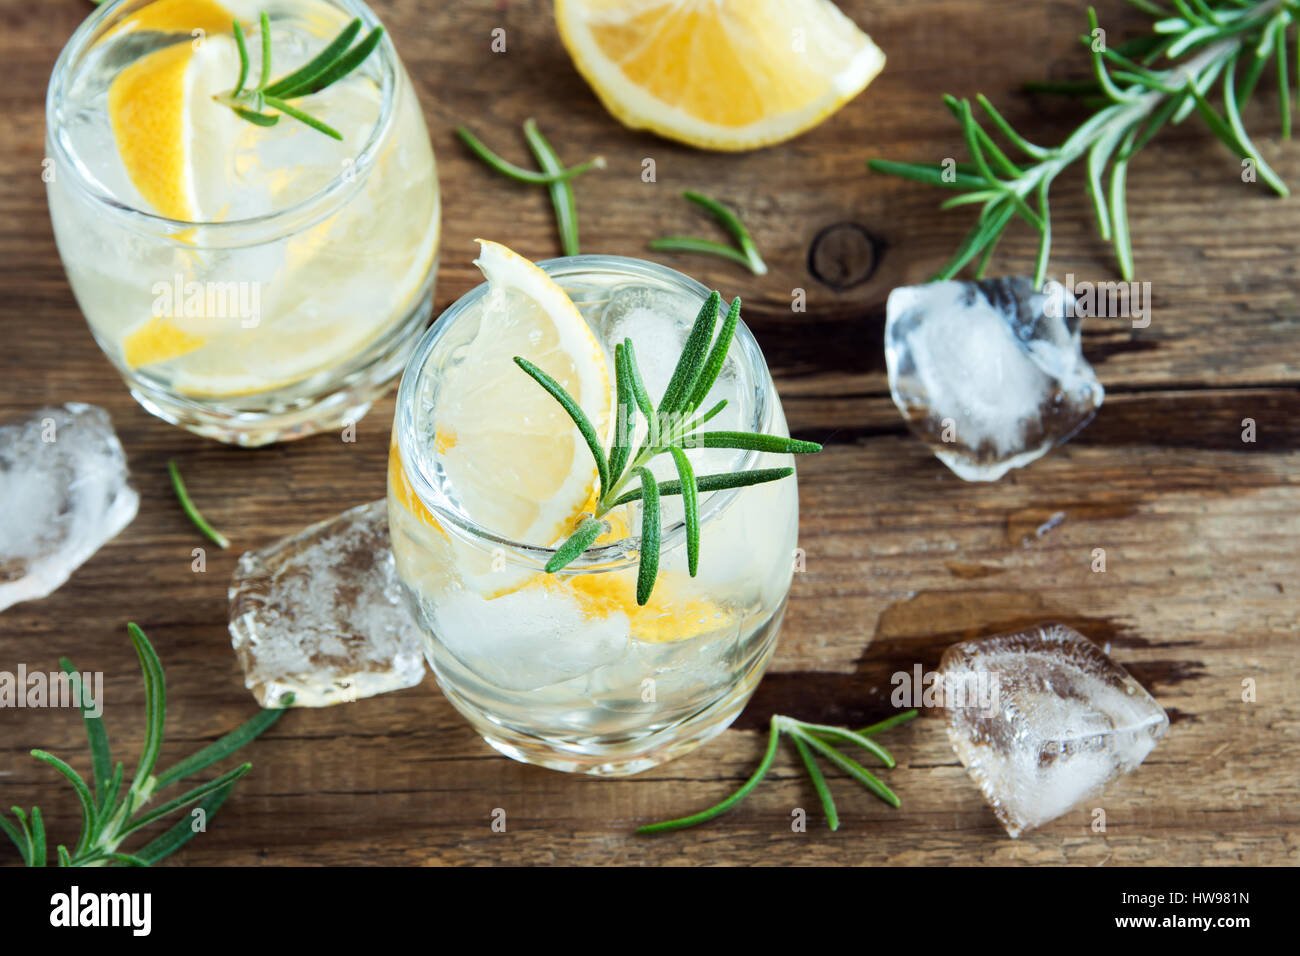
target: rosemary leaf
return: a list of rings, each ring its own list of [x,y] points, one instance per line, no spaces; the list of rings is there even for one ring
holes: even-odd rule
[[[834,800],[819,766],[805,743],[797,736],[792,736],[792,740],[806,769],[821,803],[830,829],[834,831],[838,830],[839,820],[837,809]]]
[[[161,751],[166,699],[165,680],[160,660],[144,633],[134,622],[128,622],[128,632],[141,664],[145,687],[146,701],[146,732],[141,755],[131,788],[133,792],[146,786]]]
[[[860,783],[878,797],[896,808],[901,806],[901,801],[891,790],[872,773],[853,760],[823,741],[795,727],[789,732],[802,740]]]
[[[683,191],[684,198],[702,208],[717,220],[733,239],[735,247],[702,238],[673,236],[653,240],[648,244],[652,250],[671,252],[698,253],[722,257],[743,266],[756,275],[764,275],[768,270],[757,249],[750,234],[738,217],[728,208],[714,199],[692,190]]]
[[[554,553],[545,566],[546,573],[554,573],[568,566],[599,538],[605,529],[603,523],[591,517],[586,517],[575,531]]]
[[[682,411],[704,367],[719,313],[721,298],[719,292],[713,291],[707,298],[699,310],[660,403],[659,412],[662,426]]]
[[[682,442],[689,447],[718,448],[748,450],[781,454],[806,454],[820,452],[823,447],[817,443],[769,435],[729,431],[699,433],[687,436]]]
[[[631,339],[625,339],[623,344],[627,365],[629,381],[634,399],[647,421],[650,445],[658,446],[659,436],[658,417],[641,377],[635,356],[635,350]]]
[[[84,684],[80,674],[64,656],[59,662],[63,672],[69,676],[73,694],[79,703],[92,760],[92,775],[97,810],[101,813],[107,808],[108,788],[112,773],[112,765],[108,737],[101,717],[91,715],[94,702]]]
[[[192,824],[192,818],[188,815],[183,817],[169,829],[148,843],[135,853],[134,857],[139,860],[141,865],[152,865],[170,854],[191,840],[196,833]],[[198,808],[203,810],[205,820],[209,823],[233,790],[233,783],[208,794],[199,804]]]
[[[647,245],[652,251],[710,255],[726,259],[750,269],[750,262],[745,254],[728,245],[712,240],[693,237],[671,236],[651,240]]]
[[[181,808],[202,798],[234,782],[251,770],[252,764],[247,762],[213,780],[193,789],[147,813],[134,818],[119,830],[119,834],[123,837],[143,828]]]
[[[229,547],[229,540],[222,534],[212,528],[192,502],[174,459],[170,459],[167,464],[173,488],[184,512],[199,531],[224,550]]]
[[[727,207],[721,203],[696,191],[687,190],[683,192],[684,198],[709,212],[724,228],[732,237],[744,255],[747,265],[755,275],[764,275],[768,271],[747,229],[736,215]]]
[[[315,129],[336,140],[342,141],[343,137],[341,133],[331,126],[275,96],[265,93],[262,98],[267,105]]]
[[[693,469],[681,448],[674,446],[670,450],[678,472],[683,500],[686,533],[689,576],[696,577],[698,569],[700,538],[700,523],[698,505],[698,490]]]
[[[780,727],[774,717],[771,723],[767,748],[757,768],[741,787],[721,802],[701,812],[685,817],[641,826],[637,828],[636,833],[646,835],[655,834],[693,827],[722,815],[747,797],[762,780],[772,765],[777,751],[780,735]]]
[[[294,91],[304,86],[320,75],[347,50],[362,28],[362,21],[355,17],[340,33],[337,37],[306,64],[279,80],[265,87],[262,92],[274,96],[295,96]]]
[[[569,168],[553,173],[539,172],[518,166],[504,159],[488,147],[464,126],[457,126],[454,132],[472,152],[494,170],[509,178],[523,183],[540,185],[553,183],[562,180],[570,180],[592,169],[604,168],[606,162],[601,155]]]
[[[44,868],[47,864],[48,855],[47,850],[47,837],[42,812],[38,806],[33,806],[31,816],[32,846],[32,866]]]
[[[1117,261],[1121,275],[1127,281],[1131,281],[1133,276],[1133,262],[1127,214],[1126,181],[1129,158],[1128,153],[1136,134],[1136,129],[1131,129],[1120,148],[1120,156],[1112,166],[1110,189],[1110,212],[1114,230],[1114,244]]]
[[[61,759],[43,750],[33,748],[31,755],[53,767],[71,783],[80,803],[82,815],[82,830],[74,855],[79,854],[85,850],[96,829],[97,813],[92,795],[84,780],[74,769]]]
[[[364,39],[329,66],[319,75],[300,85],[290,93],[279,93],[273,95],[295,97],[314,94],[340,80],[357,68],[381,42],[383,37],[383,28],[376,25]]]
[[[893,757],[887,750],[864,734],[843,728],[807,722],[800,722],[800,727],[806,732],[822,739],[828,738],[842,740],[855,744],[873,754],[887,767],[892,768],[896,765]]]
[[[233,32],[239,58],[239,71],[236,84],[231,95],[237,98],[243,90],[246,82],[249,69],[249,60],[245,35],[242,27],[237,18],[233,22]]]
[[[569,180],[558,178],[547,186],[556,216],[564,256],[579,256],[579,241],[575,193]],[[539,166],[545,174],[556,175],[563,171],[564,167],[553,149],[538,128],[536,122],[530,118],[523,123],[525,136]]]
[[[646,606],[657,579],[660,547],[660,511],[658,486],[652,473],[646,467],[640,467],[635,470],[641,479],[642,505],[642,532],[639,547],[639,560],[636,601],[639,606]]]
[[[616,400],[614,411],[615,419],[615,435],[609,458],[610,485],[617,485],[631,454],[631,445],[637,423],[636,415],[637,407],[629,374],[626,345],[620,343],[615,346],[615,366]]]
[[[268,127],[276,125],[279,119],[279,115],[269,115],[258,112],[242,107],[233,107],[234,112],[242,118],[256,125],[264,127]]]
[[[703,368],[683,408],[684,413],[691,413],[700,406],[715,384],[725,363],[739,320],[741,299],[737,297],[732,301],[717,338],[713,344]]]
[[[958,189],[984,188],[988,182],[981,177],[953,169],[951,174],[941,165],[931,165],[871,159],[867,164],[868,168],[874,172],[947,188]]]
[[[266,708],[238,728],[224,735],[212,744],[178,763],[156,778],[155,791],[159,791],[229,756],[259,736],[280,719],[286,709],[293,704],[294,694],[285,694],[279,707]]]
[[[10,808],[19,822],[21,829],[21,839],[16,841],[23,856],[25,865],[30,867],[35,865],[33,852],[34,846],[33,839],[26,813],[19,807],[15,805]]]
[[[786,467],[771,469],[758,469],[742,472],[696,476],[696,486],[699,493],[742,487],[783,479],[793,474],[793,468]],[[669,480],[658,484],[659,497],[678,495],[683,491],[679,480]],[[638,488],[625,493],[612,502],[611,507],[616,507],[642,499],[642,491]]]
[[[28,838],[9,822],[2,812],[0,814],[0,831],[7,835],[19,851],[26,866],[34,865],[31,859]]]
[[[269,17],[265,10],[260,13],[260,28],[261,50],[262,57],[260,73],[259,89],[264,89],[270,81],[272,58],[272,42]]]

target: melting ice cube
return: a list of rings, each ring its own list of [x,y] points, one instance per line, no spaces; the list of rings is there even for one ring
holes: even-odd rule
[[[1164,709],[1127,672],[1077,631],[1059,624],[1045,624],[1025,631],[955,644],[944,653],[939,669],[944,676],[946,729],[955,752],[1012,838],[1056,818],[1141,764],[1169,725]]]
[[[95,406],[73,403],[38,410],[25,419],[0,427],[0,611],[18,602],[44,597],[62,585],[77,568],[132,521],[138,510],[139,496],[128,484],[129,475],[123,450],[106,411]]]
[[[627,616],[619,612],[596,616],[588,614],[570,595],[541,588],[523,588],[485,602],[468,595],[452,594],[437,604],[432,624],[440,642],[461,664],[490,684],[513,691],[532,691],[586,675],[600,667],[622,660],[628,653],[630,626]]]
[[[275,707],[286,692],[295,693],[295,706],[326,706],[416,685],[422,681],[425,668],[418,629],[398,580],[391,554],[385,501],[381,500],[352,509],[259,551],[244,553],[237,565],[229,592],[231,641],[245,674],[246,684],[263,707]]]
[[[967,481],[994,481],[1013,468],[1022,467],[1067,440],[1090,421],[1103,401],[1104,391],[1080,350],[1080,320],[1066,304],[1072,293],[1052,280],[1036,293],[1028,276],[971,282],[947,281],[895,289],[888,298],[885,351],[892,397],[910,426],[951,470]]]

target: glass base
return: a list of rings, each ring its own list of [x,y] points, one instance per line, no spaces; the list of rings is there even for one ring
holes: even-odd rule
[[[323,431],[338,429],[362,419],[374,401],[393,388],[432,313],[432,284],[435,266],[414,310],[350,364],[329,370],[302,382],[272,392],[229,399],[201,399],[181,395],[126,369],[122,373],[134,398],[146,410],[165,421],[202,436],[238,446],[253,447],[302,438]]]
[[[727,694],[706,708],[675,724],[637,736],[621,735],[616,742],[602,741],[598,738],[575,739],[527,732],[503,725],[469,702],[439,679],[439,685],[444,695],[491,747],[512,759],[558,771],[608,777],[619,777],[637,774],[684,755],[725,730],[739,715],[756,689],[775,650],[775,635],[783,615],[779,610],[767,625],[772,631],[764,652]]]

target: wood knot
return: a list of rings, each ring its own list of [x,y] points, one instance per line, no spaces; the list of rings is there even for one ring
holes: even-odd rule
[[[810,243],[808,254],[808,270],[816,280],[836,291],[844,291],[868,281],[875,273],[887,247],[887,243],[859,224],[851,222],[842,222],[827,226],[819,231]]]

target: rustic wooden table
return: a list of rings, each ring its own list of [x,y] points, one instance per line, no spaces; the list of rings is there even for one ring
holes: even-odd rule
[[[868,157],[935,160],[964,154],[940,94],[987,92],[1035,139],[1058,142],[1078,119],[1075,106],[1020,95],[1021,81],[1085,70],[1073,38],[1085,27],[1083,3],[1010,0],[845,1],[841,5],[886,49],[890,65],[869,91],[813,132],[780,147],[738,156],[705,154],[622,128],[606,114],[564,55],[546,2],[377,3],[422,98],[440,164],[445,229],[435,306],[440,310],[475,284],[472,237],[493,237],[536,259],[559,253],[547,196],[492,176],[451,134],[464,121],[515,160],[527,156],[518,124],[533,115],[570,162],[600,150],[610,167],[578,183],[584,250],[644,256],[649,237],[713,228],[677,194],[696,187],[738,206],[772,268],[761,280],[717,260],[659,257],[746,302],[746,318],[765,350],[795,434],[826,442],[826,452],[801,464],[803,574],[797,574],[772,670],[735,728],[690,756],[630,780],[602,781],[548,772],[500,758],[473,734],[427,679],[423,687],[330,709],[293,711],[245,753],[255,766],[208,831],[171,859],[178,864],[670,863],[779,864],[1154,864],[1295,863],[1300,856],[1299,757],[1300,311],[1296,298],[1299,206],[1241,181],[1237,161],[1193,121],[1171,131],[1133,163],[1131,211],[1139,278],[1151,281],[1154,308],[1148,329],[1105,319],[1087,325],[1084,348],[1108,391],[1100,416],[1068,446],[994,484],[964,484],[908,434],[889,397],[882,353],[883,304],[892,287],[922,281],[956,248],[967,218],[939,212],[935,190],[866,174]],[[193,751],[255,712],[229,646],[226,588],[237,554],[382,494],[392,401],[379,402],[347,444],[332,434],[254,452],[225,447],[164,425],[137,408],[86,330],[55,253],[42,181],[45,85],[61,44],[90,9],[82,0],[51,0],[34,16],[30,3],[1,2],[0,177],[0,410],[6,418],[72,399],[111,410],[142,498],[139,517],[52,596],[0,614],[0,669],[52,670],[65,653],[82,669],[104,670],[114,748],[129,761],[140,745],[142,688],[124,622],[138,620],[153,638],[169,675],[168,754]],[[1144,765],[1105,793],[1106,832],[1081,809],[1017,841],[1008,840],[954,756],[939,721],[924,718],[889,734],[900,767],[887,773],[904,806],[894,811],[833,774],[844,824],[832,835],[793,753],[783,754],[766,782],[742,807],[707,827],[653,840],[632,836],[634,825],[704,807],[731,790],[755,762],[773,712],[836,723],[864,723],[887,713],[890,673],[935,662],[951,641],[1049,619],[1065,621],[1104,645],[1170,710],[1172,730]],[[0,711],[0,805],[42,803],[56,841],[74,838],[78,814],[66,785],[27,751],[43,746],[87,769],[81,722],[69,711]],[[1054,273],[1096,280],[1115,277],[1076,173],[1056,187]],[[196,575],[189,554],[199,540],[174,500],[165,471],[174,456],[208,517],[235,542]],[[821,248],[817,270],[853,286],[838,292],[809,272],[809,249],[823,228],[848,221],[876,239],[876,261]],[[1248,117],[1269,163],[1300,185],[1300,148],[1278,142],[1276,115],[1261,108]],[[1001,273],[1029,269],[1035,238],[1014,230],[999,250]],[[1116,37],[1143,21],[1116,0],[1100,11]],[[793,807],[809,808],[808,833],[790,831]],[[489,51],[493,28],[507,29],[508,53]],[[807,290],[807,312],[791,311],[793,289]],[[492,832],[493,809],[507,810],[507,832]],[[641,181],[645,157],[656,160],[657,183]],[[1091,570],[1095,548],[1106,549],[1106,572]],[[1256,422],[1256,441],[1242,442],[1245,418]],[[1039,536],[1036,529],[1059,511],[1064,521]]]

